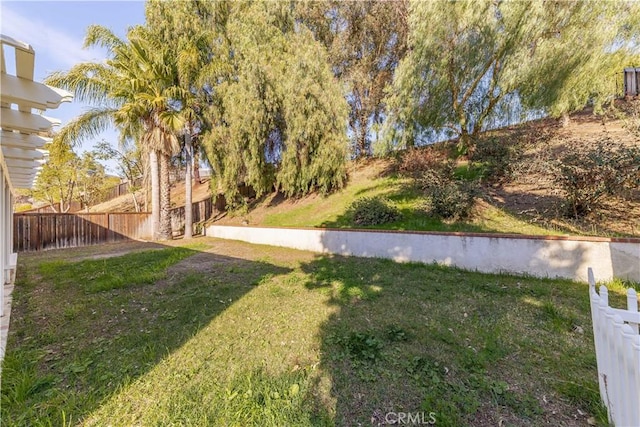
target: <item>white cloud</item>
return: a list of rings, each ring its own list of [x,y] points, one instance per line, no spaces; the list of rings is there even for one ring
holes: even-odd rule
[[[101,61],[106,57],[103,51],[96,49],[82,49],[83,40],[72,36],[57,28],[52,24],[37,18],[26,17],[10,9],[5,2],[2,6],[2,33],[16,39],[30,44],[36,52],[36,60],[41,55],[48,57],[47,65],[63,69],[67,69],[80,62],[95,61]],[[49,72],[54,70],[45,70]]]

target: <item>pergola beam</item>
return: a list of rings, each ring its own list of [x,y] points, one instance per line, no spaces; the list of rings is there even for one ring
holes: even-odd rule
[[[0,108],[0,126],[4,130],[13,130],[28,134],[37,133],[45,133],[50,131],[51,127],[61,123],[59,120],[21,111],[14,110],[9,108]]]
[[[31,134],[31,135],[17,132],[5,131],[4,130],[0,132],[0,145],[4,147],[10,147],[33,150],[41,148],[52,140],[51,138]]]
[[[32,150],[20,148],[17,148],[2,146],[2,152],[5,159],[10,165],[11,159],[30,160],[37,160],[46,158],[49,153],[45,150],[40,149]]]
[[[68,92],[39,83],[14,76],[3,74],[0,77],[0,85],[4,88],[0,96],[0,102],[4,105],[15,104],[29,108],[33,108],[41,110],[57,108],[63,102],[70,100],[71,96]]]

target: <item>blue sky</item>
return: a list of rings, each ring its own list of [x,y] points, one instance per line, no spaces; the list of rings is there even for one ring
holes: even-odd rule
[[[36,52],[35,67],[35,79],[41,81],[52,71],[69,69],[79,62],[105,60],[105,52],[99,49],[89,50],[82,49],[83,42],[86,30],[89,25],[98,24],[109,28],[119,36],[124,37],[128,27],[144,23],[144,1],[12,1],[0,0],[0,32],[6,35],[31,45]],[[87,107],[75,101],[71,103],[65,103],[55,110],[47,111],[45,115],[60,119],[63,125],[82,112]],[[106,139],[116,146],[118,137],[115,131],[106,132],[95,140],[86,142],[76,151],[90,150],[94,142]],[[111,172],[116,172],[110,162],[108,166]]]

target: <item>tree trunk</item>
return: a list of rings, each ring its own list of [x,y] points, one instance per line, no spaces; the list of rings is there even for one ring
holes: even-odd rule
[[[561,119],[561,126],[564,128],[568,127],[571,122],[571,119],[569,113],[566,112],[562,114]]]
[[[131,192],[133,200],[135,211],[137,213],[141,212],[140,211],[140,203],[139,205],[134,189],[134,191]]]
[[[200,178],[199,157],[198,152],[192,148],[193,156],[193,172],[194,182],[199,182],[197,183],[202,184],[201,177]]]
[[[361,114],[360,121],[360,132],[358,137],[359,153],[359,157],[364,158],[368,157],[370,153],[368,141],[367,140],[369,127],[368,122],[369,117],[365,114]]]
[[[145,168],[145,171],[143,177],[144,197],[143,202],[144,200],[144,210],[145,212],[149,212],[149,203],[150,191],[149,172],[148,168]]]
[[[471,136],[465,127],[461,127],[461,133],[459,139],[457,148],[458,152],[456,157],[458,157],[469,153],[472,148],[472,140]]]
[[[160,188],[159,175],[158,152],[154,150],[150,150],[149,155],[151,179],[151,194],[152,216],[152,235],[154,240],[160,239]]]
[[[193,222],[192,205],[192,145],[191,136],[188,131],[185,134],[185,161],[186,165],[185,170],[185,223],[184,238],[188,239],[192,237]]]
[[[170,198],[170,187],[169,164],[169,156],[165,154],[160,154],[160,209],[160,217],[159,240],[170,240],[172,237],[172,232],[170,211],[171,207]]]

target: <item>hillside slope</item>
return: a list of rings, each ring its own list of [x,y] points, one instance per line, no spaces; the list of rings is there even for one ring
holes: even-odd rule
[[[523,148],[522,157],[518,160],[513,178],[499,184],[484,184],[470,220],[462,221],[443,221],[429,216],[424,207],[428,201],[421,192],[412,187],[407,179],[397,176],[397,159],[376,159],[354,162],[349,165],[349,182],[346,187],[325,197],[315,194],[300,198],[286,199],[280,194],[269,194],[253,201],[243,210],[220,214],[210,221],[222,225],[282,226],[289,227],[354,227],[348,212],[349,205],[359,198],[381,196],[386,198],[402,212],[402,219],[379,228],[411,230],[460,231],[541,235],[577,234],[582,235],[640,237],[640,190],[636,191],[631,201],[605,200],[603,210],[579,220],[567,218],[562,211],[563,194],[552,181],[547,164],[569,150],[589,148],[606,139],[617,141],[630,146],[640,146],[640,141],[625,128],[623,121],[612,116],[605,117],[595,116],[589,109],[572,115],[568,126],[562,127],[554,119],[543,119],[512,127],[490,132],[490,136],[495,137],[498,143],[517,141]],[[131,194],[93,207],[91,211],[134,212]],[[171,187],[172,206],[184,205],[184,183],[177,183]],[[208,181],[194,186],[194,202],[211,196]],[[465,163],[461,162],[460,167],[464,169]]]
[[[135,212],[135,206],[133,201],[133,197],[130,193],[121,196],[96,205],[92,206],[90,212]],[[171,206],[176,207],[183,206],[185,202],[185,195],[184,182],[176,182],[171,187]],[[195,182],[193,186],[193,201],[197,202],[211,196],[208,178],[201,183]],[[138,203],[144,204],[144,196],[142,191],[137,191],[137,197]]]
[[[603,210],[580,220],[566,218],[562,209],[563,194],[553,183],[547,164],[567,151],[592,147],[602,140],[610,139],[630,146],[640,146],[640,141],[629,132],[620,118],[595,116],[589,109],[572,115],[568,126],[562,128],[555,119],[543,119],[512,127],[490,132],[498,143],[517,140],[524,148],[512,180],[499,184],[484,184],[472,216],[469,220],[462,222],[448,222],[429,217],[423,208],[427,200],[404,179],[396,175],[397,160],[391,159],[362,161],[349,165],[350,180],[347,187],[326,197],[312,195],[297,199],[286,200],[281,195],[271,194],[253,203],[247,211],[226,214],[216,219],[216,224],[247,225],[329,227],[353,227],[348,212],[349,205],[359,197],[384,196],[403,213],[402,220],[383,226],[390,229],[491,232],[543,235],[571,234],[605,236],[640,236],[640,189],[630,201],[605,200]]]

